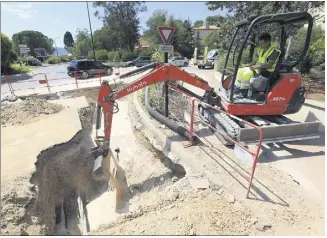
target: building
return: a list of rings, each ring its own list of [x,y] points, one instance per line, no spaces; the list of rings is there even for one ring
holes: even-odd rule
[[[217,26],[211,25],[206,24],[206,25],[198,27],[194,27],[192,28],[194,32],[194,41],[196,38],[198,34],[200,39],[201,40],[201,44],[204,44],[204,39],[211,33],[218,30],[219,28]]]
[[[138,43],[135,47],[136,51],[137,50],[144,48],[148,48],[152,46],[152,43],[142,38],[140,38]]]

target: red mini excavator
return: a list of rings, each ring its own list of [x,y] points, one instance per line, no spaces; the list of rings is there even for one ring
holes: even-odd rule
[[[270,143],[319,138],[318,129],[320,122],[313,122],[299,123],[291,120],[283,115],[298,113],[304,102],[304,90],[300,73],[292,69],[301,62],[308,51],[313,22],[311,15],[306,12],[295,12],[255,17],[244,20],[237,24],[235,33],[229,47],[222,76],[222,87],[215,91],[205,80],[188,73],[179,68],[169,64],[153,63],[120,76],[121,79],[152,69],[151,72],[118,91],[113,91],[105,80],[101,86],[98,97],[96,130],[100,128],[101,109],[103,111],[104,121],[104,137],[97,136],[96,156],[102,153],[108,154],[109,150],[113,114],[119,111],[116,100],[143,88],[159,82],[172,82],[181,81],[206,90],[201,100],[205,103],[200,103],[198,109],[199,116],[214,127],[222,130],[235,140],[249,144],[258,142],[258,131],[232,118],[236,116],[261,127],[263,132],[263,143]],[[279,36],[281,53],[275,71],[267,79],[264,86],[259,88],[250,86],[247,96],[234,93],[234,88],[237,75],[242,59],[242,54],[246,46],[255,44],[256,32],[266,24],[279,26],[280,32]],[[307,23],[307,34],[302,53],[294,63],[286,63],[285,48],[287,31],[300,23]],[[220,113],[206,106],[208,104],[220,108],[234,116],[231,117],[224,113]],[[234,144],[221,134],[217,137],[226,145]],[[225,78],[230,66],[230,56],[232,56],[232,74]],[[238,51],[238,58],[234,57]]]
[[[98,97],[96,127],[97,133],[101,126],[102,111],[104,120],[104,136],[99,136],[96,132],[96,139],[97,147],[92,150],[92,154],[95,159],[93,175],[96,180],[109,179],[114,181],[118,197],[122,197],[126,192],[127,187],[118,178],[124,179],[118,164],[114,162],[115,166],[111,166],[108,162],[112,161],[113,154],[110,148],[110,142],[113,114],[119,111],[117,100],[136,91],[156,83],[163,82],[174,83],[181,81],[205,90],[204,96],[200,97],[202,101],[198,107],[198,113],[202,120],[206,122],[223,133],[216,134],[225,146],[234,144],[230,139],[248,144],[257,143],[259,138],[258,131],[237,120],[237,117],[261,127],[263,134],[263,143],[268,143],[310,139],[318,138],[318,128],[321,122],[313,122],[299,123],[291,120],[284,115],[297,113],[305,102],[301,74],[292,69],[301,62],[308,51],[313,22],[311,15],[306,12],[295,12],[255,17],[247,19],[237,24],[237,28],[228,50],[222,77],[222,85],[216,92],[208,83],[199,77],[192,75],[173,65],[153,63],[120,76],[121,79],[152,69],[152,71],[144,76],[119,90],[113,91],[108,82],[104,81],[101,86]],[[256,31],[262,29],[265,24],[274,24],[280,27],[280,54],[275,71],[266,80],[261,82],[259,87],[251,84],[246,95],[235,93],[234,88],[242,58],[243,52],[247,45],[253,46],[257,35]],[[299,22],[307,22],[307,34],[302,53],[294,63],[286,63],[285,46],[287,31],[294,28]],[[220,113],[207,105],[219,108],[228,113]],[[232,62],[232,74],[225,77],[230,68]],[[190,91],[177,84],[181,90]]]

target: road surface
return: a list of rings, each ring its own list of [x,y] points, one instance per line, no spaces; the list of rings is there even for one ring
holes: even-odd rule
[[[67,65],[57,65],[59,66],[37,67],[36,66],[35,70],[38,74],[27,79],[18,81],[11,84],[14,90],[25,90],[33,88],[41,87],[45,87],[47,85],[40,85],[39,80],[45,79],[45,73],[48,80],[50,86],[56,86],[70,84],[74,84],[75,80],[67,75]],[[201,70],[194,66],[183,67],[187,72],[194,73],[206,80],[211,84],[215,84],[214,73],[213,75],[213,70],[201,69]],[[1,94],[9,94],[10,90],[7,84],[3,84],[1,87]],[[104,79],[110,79],[114,77],[111,76]],[[87,80],[95,80],[93,77]],[[211,86],[217,86],[216,84]]]

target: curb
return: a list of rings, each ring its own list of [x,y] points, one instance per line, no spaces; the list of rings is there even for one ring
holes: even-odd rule
[[[165,156],[169,158],[173,162],[179,164],[184,167],[186,173],[185,177],[193,179],[207,179],[216,186],[222,187],[222,183],[219,178],[210,171],[207,170],[203,165],[198,162],[199,158],[194,155],[194,154],[187,151],[187,148],[185,148],[181,145],[173,141],[159,130],[150,119],[151,117],[142,108],[138,100],[138,92],[136,92],[133,99],[133,103],[137,112],[139,115],[140,119],[139,121],[142,125],[139,130],[143,132],[153,146],[158,150],[162,151]],[[183,138],[179,134],[178,137]]]
[[[325,111],[325,104],[321,102],[315,100],[307,99],[306,98],[304,105],[306,106],[316,108],[314,109]]]

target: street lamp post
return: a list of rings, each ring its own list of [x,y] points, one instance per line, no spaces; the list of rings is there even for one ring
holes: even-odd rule
[[[91,37],[92,47],[94,58],[95,61],[96,59],[95,52],[93,38],[92,29],[91,24],[89,11],[88,2],[86,2],[87,6],[88,16],[89,20],[89,24]]]

